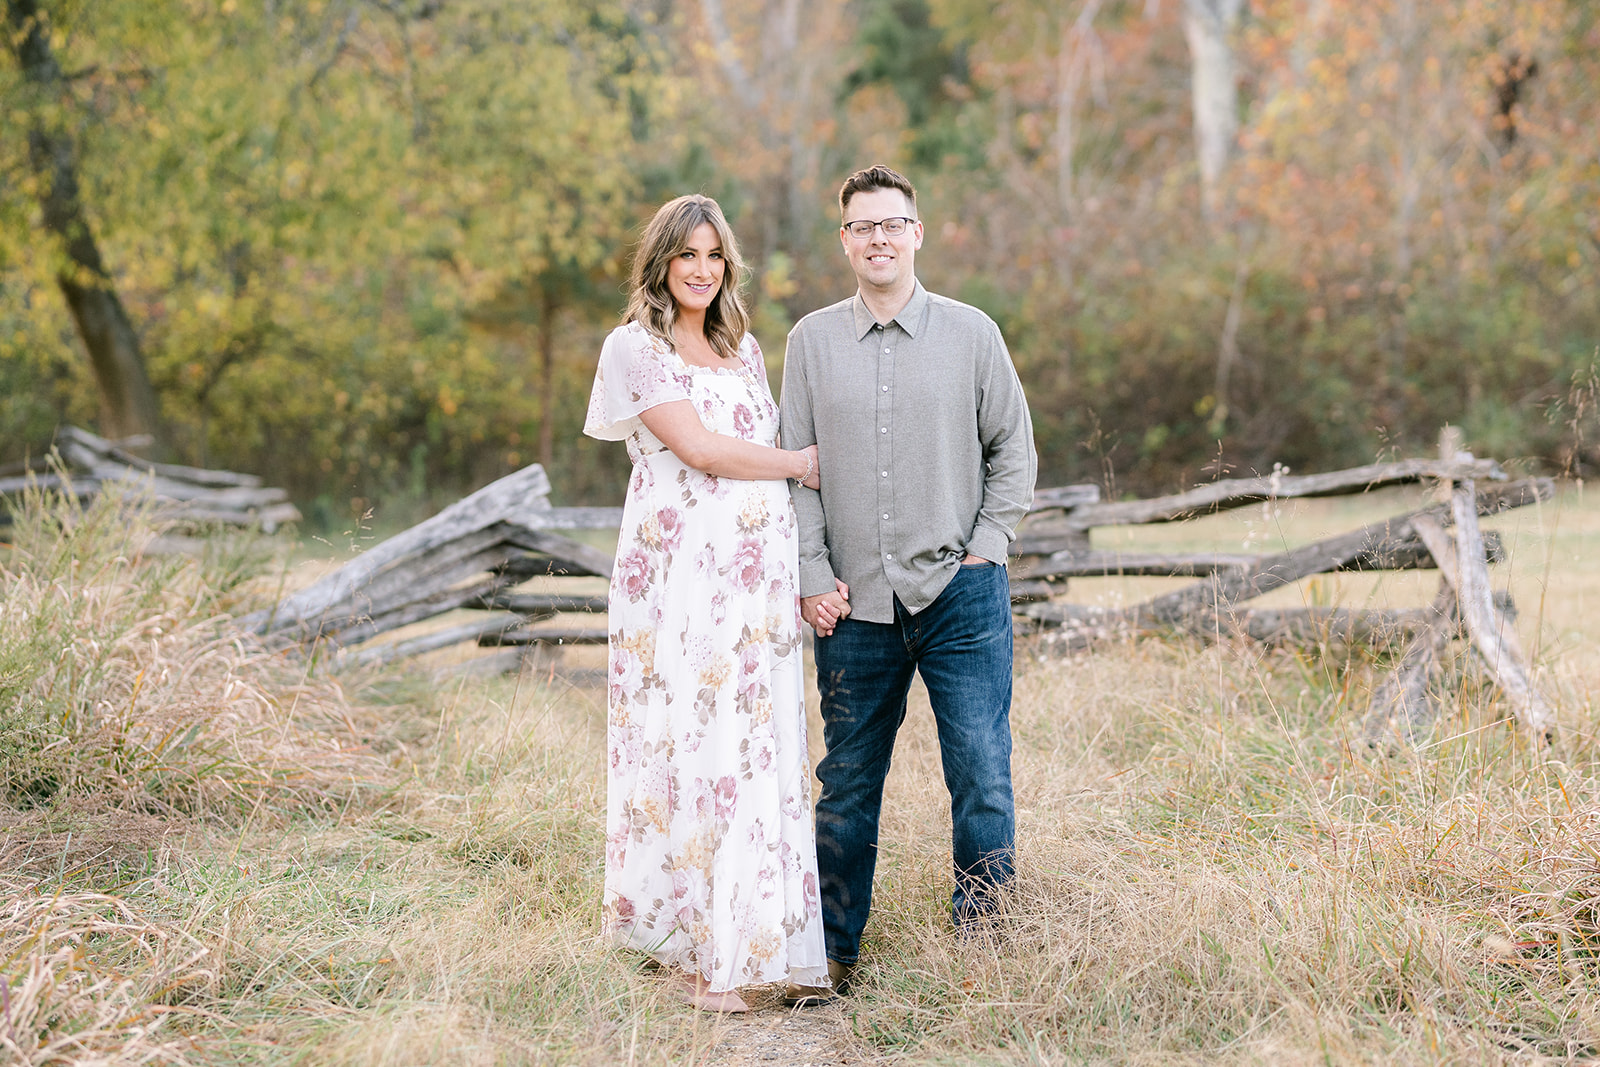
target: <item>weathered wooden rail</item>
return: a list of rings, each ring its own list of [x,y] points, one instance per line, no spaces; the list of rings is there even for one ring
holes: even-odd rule
[[[74,426],[59,430],[56,445],[62,468],[26,462],[10,465],[0,478],[0,497],[17,497],[32,488],[70,494],[83,503],[115,484],[150,493],[160,518],[181,524],[255,526],[270,534],[283,524],[300,521],[301,516],[283,489],[263,486],[260,476],[153,462],[133,454],[119,445]],[[0,506],[0,523],[10,523],[10,509]]]
[[[1231,607],[1315,574],[1343,571],[1402,570],[1436,567],[1436,560],[1412,524],[1417,517],[1443,515],[1449,508],[1438,505],[1368,525],[1352,532],[1282,552],[1265,554],[1194,554],[1120,553],[1071,548],[1016,561],[1013,582],[1024,585],[1022,598],[1033,599],[1037,591],[1025,584],[1031,581],[1055,582],[1071,576],[1137,575],[1200,576],[1202,580],[1184,588],[1124,609],[1096,609],[1056,603],[1020,604],[1017,613],[1044,625],[1065,627],[1068,644],[1081,645],[1114,631],[1167,628],[1204,633],[1227,627],[1222,615]],[[1478,514],[1492,514],[1548,498],[1554,491],[1549,479],[1527,479],[1476,491]],[[1497,535],[1479,539],[1485,562],[1498,562],[1503,552]],[[1489,468],[1462,467],[1463,475]],[[1241,498],[1236,507],[1261,500]]]

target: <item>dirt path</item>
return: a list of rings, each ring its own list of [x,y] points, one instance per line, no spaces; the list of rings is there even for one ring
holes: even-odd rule
[[[781,1000],[781,987],[775,985],[763,989],[741,991],[753,1010],[745,1015],[727,1016],[706,1064],[716,1067],[842,1067],[865,1062],[849,1049],[842,1010],[838,1005],[795,1010],[786,1007]]]

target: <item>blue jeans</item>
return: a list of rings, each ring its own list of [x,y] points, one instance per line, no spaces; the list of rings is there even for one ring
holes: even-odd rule
[[[1012,621],[1006,570],[1000,565],[962,566],[936,601],[914,616],[895,598],[895,621],[886,625],[843,618],[832,635],[814,642],[827,754],[816,768],[822,787],[817,806],[817,839],[821,900],[828,958],[855,964],[871,901],[883,787],[914,671],[922,674],[936,721],[945,781],[951,796],[954,880],[951,919],[959,930],[980,922],[998,906],[999,890],[1011,880],[1014,866],[1015,818],[1011,774]]]

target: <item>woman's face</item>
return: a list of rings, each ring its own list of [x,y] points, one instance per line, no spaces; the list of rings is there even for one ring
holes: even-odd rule
[[[692,231],[685,246],[670,262],[667,281],[669,291],[680,312],[686,311],[703,313],[710,305],[720,289],[725,274],[725,264],[722,248],[715,228],[708,222],[703,222]]]

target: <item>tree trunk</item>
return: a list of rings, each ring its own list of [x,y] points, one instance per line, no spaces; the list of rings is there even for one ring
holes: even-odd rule
[[[541,301],[540,320],[538,329],[541,384],[539,452],[541,465],[548,471],[555,469],[554,450],[555,328],[556,302],[547,283],[541,289]]]
[[[1207,220],[1214,223],[1220,218],[1222,205],[1221,176],[1232,150],[1237,127],[1237,97],[1232,41],[1239,19],[1243,0],[1185,0],[1184,29],[1191,56],[1191,93],[1197,157],[1202,189],[1202,204]]]
[[[45,225],[61,242],[66,257],[56,276],[87,351],[100,392],[102,432],[113,439],[149,434],[160,444],[163,440],[157,397],[148,377],[139,341],[106,269],[84,209],[76,173],[75,144],[62,123],[47,118],[49,98],[64,91],[64,77],[49,44],[49,17],[37,0],[5,0],[10,43],[24,79],[36,94],[28,129],[29,161],[39,184],[39,200]]]

